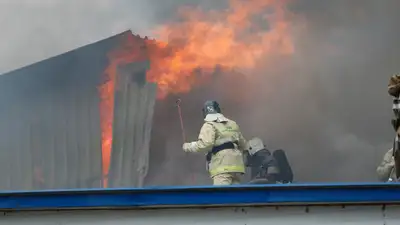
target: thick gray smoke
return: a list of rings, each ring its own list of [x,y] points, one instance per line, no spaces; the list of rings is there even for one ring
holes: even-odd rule
[[[231,82],[239,76],[226,76],[214,84],[210,84],[207,90],[196,90],[184,97],[185,117],[190,139],[196,139],[201,123],[200,107],[203,101],[210,98],[220,100],[226,115],[238,121],[246,137],[261,136],[271,150],[281,148],[286,150],[295,173],[296,180],[300,182],[356,182],[377,180],[375,171],[384,154],[391,146],[393,132],[389,122],[391,114],[391,101],[386,92],[388,77],[400,69],[397,63],[400,57],[398,41],[400,31],[396,23],[400,18],[395,9],[400,5],[398,1],[340,1],[304,1],[294,1],[290,10],[303,19],[291,22],[298,28],[294,35],[296,51],[292,57],[276,61],[254,71],[250,71],[253,77],[241,82]],[[180,133],[171,134],[171,130],[179,131],[176,111],[170,106],[168,127],[167,142],[169,147],[161,170],[174,175],[165,177],[162,173],[157,177],[169,184],[185,184],[194,182],[186,175],[190,170],[197,183],[202,183],[207,178],[205,173],[193,175],[197,171],[204,170],[204,161],[180,153]],[[173,105],[173,98],[168,104]]]
[[[400,36],[400,31],[396,24],[400,17],[395,9],[399,7],[398,1],[341,1],[297,1],[296,12],[305,16],[307,29],[298,40],[298,52],[288,70],[282,72],[289,75],[293,80],[282,78],[288,81],[287,85],[274,94],[272,107],[282,108],[277,112],[271,112],[263,114],[276,119],[267,119],[276,130],[266,136],[274,145],[278,144],[289,150],[299,180],[324,181],[376,181],[375,168],[382,158],[384,152],[390,147],[393,134],[389,122],[391,102],[386,92],[388,77],[399,70],[400,47],[396,41]],[[282,127],[276,122],[280,116]],[[286,113],[281,110],[286,109]]]
[[[399,71],[400,47],[397,42],[400,38],[399,26],[400,16],[397,10],[400,5],[398,0],[340,0],[332,1],[310,0],[294,0],[290,10],[303,19],[291,22],[298,28],[294,37],[296,50],[294,55],[253,71],[249,80],[231,81],[239,76],[219,78],[215,84],[199,88],[187,95],[182,95],[187,135],[190,139],[196,138],[202,121],[200,110],[203,101],[212,98],[220,101],[226,115],[239,122],[247,139],[258,135],[263,138],[270,149],[285,148],[295,173],[296,180],[321,182],[336,181],[376,181],[375,168],[391,144],[393,133],[389,123],[391,102],[386,93],[386,85],[390,75]],[[183,4],[200,4],[206,8],[222,7],[220,1],[186,0],[109,0],[77,1],[10,0],[0,2],[2,37],[0,44],[0,73],[5,72],[110,36],[128,29],[143,35],[151,35],[151,28],[167,19],[172,19],[176,8]],[[149,184],[168,185],[202,183],[208,182],[204,167],[203,155],[187,155],[182,153],[180,133],[176,109],[174,105],[175,95],[158,104],[155,119],[157,124],[154,133],[165,140],[166,149],[152,156],[152,163],[157,163],[157,170],[151,170]]]

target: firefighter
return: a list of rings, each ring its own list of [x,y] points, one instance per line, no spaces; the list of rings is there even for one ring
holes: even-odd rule
[[[186,152],[202,152],[206,153],[207,169],[213,181],[213,185],[225,185],[240,184],[241,178],[245,172],[245,168],[243,160],[243,152],[246,146],[246,141],[243,136],[237,123],[236,122],[225,117],[221,112],[219,104],[215,101],[206,101],[203,108],[204,123],[200,131],[197,141],[183,144],[183,150]]]
[[[392,108],[394,115],[393,119],[391,121],[393,127],[395,131],[395,136],[393,144],[393,153],[395,166],[396,176],[397,180],[400,176],[399,171],[400,173],[400,74],[396,74],[391,77],[389,81],[388,88],[388,92],[393,98],[393,103]]]
[[[271,153],[265,146],[263,142],[260,138],[256,137],[248,141],[247,146],[248,153],[246,163],[246,167],[250,167],[251,173],[251,179],[250,184],[260,184],[277,183],[279,173],[279,169],[278,164],[276,160]]]
[[[388,86],[388,92],[391,96],[395,97],[399,97],[400,91],[400,74],[395,74],[390,78]]]
[[[385,182],[391,182],[396,181],[395,164],[394,158],[393,155],[393,148],[392,148],[387,152],[386,152],[381,163],[377,168],[377,174],[380,181]]]

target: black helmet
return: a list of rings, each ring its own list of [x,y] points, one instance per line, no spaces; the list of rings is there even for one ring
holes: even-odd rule
[[[207,101],[204,103],[203,110],[202,109],[204,118],[209,114],[212,114],[221,113],[221,110],[219,105],[218,102],[214,101],[213,101],[209,100],[211,101]]]

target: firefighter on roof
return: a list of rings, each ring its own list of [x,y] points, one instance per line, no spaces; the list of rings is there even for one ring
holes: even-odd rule
[[[380,165],[378,166],[376,171],[378,176],[379,180],[383,182],[391,182],[396,180],[395,165],[395,163],[393,155],[393,148],[392,148],[387,152],[386,152]]]
[[[388,92],[393,98],[393,103],[392,107],[394,115],[393,119],[391,121],[393,127],[395,132],[395,136],[393,144],[393,149],[394,165],[396,173],[396,179],[397,181],[400,176],[400,123],[400,75],[396,74],[391,77],[389,81],[388,88]]]
[[[243,160],[243,152],[246,146],[246,142],[236,122],[225,117],[221,112],[219,105],[216,101],[206,101],[203,108],[204,123],[202,127],[197,141],[183,144],[183,150],[186,152],[202,152],[206,153],[207,167],[214,185],[223,185],[240,184],[241,176],[245,173],[245,168]]]
[[[265,146],[263,142],[260,138],[256,137],[249,140],[247,149],[248,153],[246,162],[246,166],[251,167],[251,182],[249,183],[260,184],[277,183],[278,179],[279,171],[278,163],[271,153]]]

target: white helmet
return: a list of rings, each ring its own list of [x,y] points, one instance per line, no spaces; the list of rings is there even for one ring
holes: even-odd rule
[[[247,149],[250,155],[254,155],[257,152],[261,150],[265,149],[265,146],[263,142],[260,138],[256,137],[251,139],[247,142]]]

